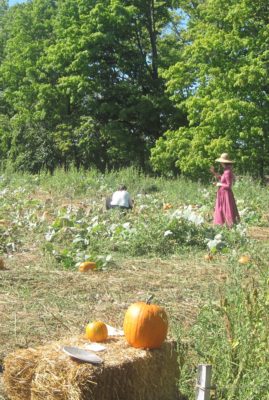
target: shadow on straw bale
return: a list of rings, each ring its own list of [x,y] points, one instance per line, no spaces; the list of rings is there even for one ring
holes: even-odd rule
[[[134,349],[127,344],[124,338],[111,339],[106,342],[106,351],[99,354],[103,360],[103,364],[95,365],[75,361],[62,351],[62,345],[73,345],[86,349],[88,342],[82,338],[72,338],[40,347],[36,349],[20,350],[9,355],[5,360],[4,382],[7,393],[11,400],[140,400],[174,400],[178,398],[177,383],[179,376],[176,347],[174,342],[168,341],[164,343],[161,349],[155,350],[146,350]]]

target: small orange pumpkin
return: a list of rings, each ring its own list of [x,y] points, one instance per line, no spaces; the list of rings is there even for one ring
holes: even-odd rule
[[[5,268],[5,264],[3,258],[0,257],[0,270],[4,270]]]
[[[164,309],[157,305],[149,304],[149,300],[147,303],[143,302],[138,302],[133,304],[128,308],[124,320],[123,329],[127,341],[132,347],[152,349],[161,347],[162,344],[166,338],[168,329],[168,320],[167,315]]]
[[[210,262],[208,261],[212,261],[214,257],[213,256],[213,255],[209,253],[204,256],[204,260]]]
[[[94,321],[92,322],[87,324],[86,329],[86,338],[92,341],[93,342],[102,342],[106,340],[108,336],[108,331],[107,327],[105,323],[101,321]]]
[[[90,270],[96,269],[96,264],[95,262],[91,262],[87,261],[82,263],[79,265],[79,272],[86,272]]]
[[[172,205],[169,203],[164,203],[163,206],[163,210],[167,210],[172,208]]]
[[[248,264],[250,261],[250,257],[247,255],[243,255],[239,258],[238,262],[241,264]]]

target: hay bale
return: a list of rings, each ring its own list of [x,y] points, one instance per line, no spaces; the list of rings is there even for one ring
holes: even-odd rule
[[[95,365],[76,361],[64,353],[61,348],[65,345],[77,346],[86,349],[89,342],[81,338],[72,338],[33,349],[19,350],[7,356],[5,360],[4,381],[5,387],[10,400],[139,400],[174,400],[178,398],[177,383],[179,376],[179,370],[177,360],[177,355],[175,343],[168,341],[164,343],[161,349],[155,350],[146,350],[134,349],[127,344],[124,338],[111,338],[105,343],[107,350],[99,354],[103,360],[102,364]]]
[[[20,350],[13,354],[16,357],[12,358],[12,354],[7,357],[4,362],[4,373],[3,378],[5,389],[9,395],[10,399],[19,399],[23,400],[30,399],[31,395],[31,385],[36,368],[39,361],[40,352],[35,349],[31,349],[24,350]]]

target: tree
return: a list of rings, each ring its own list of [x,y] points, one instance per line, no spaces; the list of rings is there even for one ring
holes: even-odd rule
[[[7,154],[10,147],[10,139],[9,135],[10,133],[10,123],[8,115],[8,108],[4,98],[4,87],[3,82],[0,77],[0,150],[1,166],[3,166],[3,161]],[[6,44],[8,37],[8,32],[7,28],[8,26],[7,22],[8,0],[0,0],[0,66],[2,62],[4,57],[4,52]]]
[[[168,130],[163,137],[158,140],[151,157],[152,163],[156,170],[167,172],[175,167],[184,174],[191,176],[206,176],[210,163],[221,153],[226,151],[236,160],[239,171],[247,171],[262,177],[269,166],[269,110],[268,84],[269,5],[267,0],[260,0],[253,2],[249,0],[229,0],[224,2],[220,0],[202,0],[195,2],[186,1],[183,5],[190,18],[185,37],[184,51],[180,54],[176,63],[168,69],[166,73],[168,91],[176,105],[188,113],[188,127],[182,127],[176,130]]]
[[[166,129],[171,120],[173,106],[164,91],[163,79],[158,74],[159,66],[157,60],[158,54],[157,49],[162,29],[169,20],[167,5],[158,1],[96,1],[92,2],[82,0],[75,2],[63,2],[59,8],[56,25],[57,35],[57,43],[49,49],[50,58],[57,67],[60,78],[58,80],[63,91],[68,91],[72,99],[71,114],[81,117],[78,119],[72,118],[74,127],[73,133],[78,130],[82,132],[80,125],[87,117],[91,119],[92,133],[88,132],[95,141],[95,152],[98,156],[98,166],[102,168],[111,167],[115,168],[133,163],[144,167],[149,154],[149,148]],[[85,159],[85,148],[82,156],[80,156],[80,163],[87,167],[93,160],[90,153]],[[70,19],[70,13],[76,16]],[[90,142],[84,138],[83,143]],[[98,137],[99,148],[96,147]],[[59,142],[62,135],[58,135]]]
[[[108,0],[34,0],[9,9],[9,36],[4,49],[4,56],[0,68],[0,73],[5,101],[9,108],[9,118],[11,126],[9,154],[17,168],[30,170],[35,172],[42,168],[54,169],[58,164],[67,167],[72,163],[88,168],[94,165],[101,169],[122,167],[133,163],[146,168],[150,148],[168,127],[175,127],[174,107],[164,90],[164,80],[160,73],[162,67],[169,64],[169,56],[160,54],[159,48],[168,53],[163,31],[170,20],[170,4],[157,0],[138,1]]]
[[[44,144],[52,143],[50,119],[45,121],[40,112],[36,107],[38,101],[45,101],[40,99],[40,87],[43,77],[38,66],[38,61],[48,45],[53,38],[51,22],[55,7],[55,0],[36,0],[32,3],[26,3],[9,8],[6,16],[5,29],[7,36],[3,54],[3,59],[0,66],[0,85],[3,89],[3,100],[6,106],[5,116],[9,116],[9,130],[1,133],[1,140],[5,142],[6,150],[5,157],[13,161],[16,168],[33,172],[38,172],[42,167],[50,169],[55,165],[56,151],[55,158],[51,158],[52,153],[50,149],[44,150]],[[45,157],[46,153],[50,156]]]

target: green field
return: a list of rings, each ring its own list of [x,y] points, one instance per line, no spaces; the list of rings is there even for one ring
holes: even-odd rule
[[[268,399],[268,310],[269,300],[268,277],[268,254],[269,216],[268,189],[246,177],[237,178],[234,191],[241,217],[241,224],[230,230],[212,226],[215,192],[215,188],[179,178],[171,180],[146,176],[135,169],[129,169],[105,174],[96,171],[82,172],[57,170],[53,176],[45,174],[36,175],[2,174],[0,178],[0,248],[5,266],[0,272],[0,366],[7,354],[14,349],[23,348],[83,332],[87,321],[99,319],[121,328],[125,311],[132,302],[145,299],[153,293],[155,302],[165,307],[170,321],[169,335],[179,342],[181,374],[178,388],[189,399],[194,399],[195,368],[199,362],[213,363],[213,382],[217,387],[218,399],[263,400]],[[120,183],[125,183],[134,200],[134,209],[126,214],[117,210],[105,211],[105,199]],[[78,264],[85,260],[97,261],[97,271],[82,274],[78,272]],[[244,266],[237,262],[242,254],[250,255],[250,262]],[[214,257],[208,262],[204,256],[210,252]],[[0,399],[5,399],[4,389],[0,387]],[[165,211],[164,204],[172,205]]]

